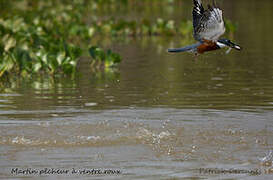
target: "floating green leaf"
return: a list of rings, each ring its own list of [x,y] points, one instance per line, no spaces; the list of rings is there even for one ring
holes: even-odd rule
[[[90,56],[93,58],[93,61],[97,61],[101,63],[103,63],[104,67],[111,67],[121,62],[121,58],[119,54],[112,52],[109,48],[105,53],[102,49],[95,46],[93,46],[89,48],[89,52]]]

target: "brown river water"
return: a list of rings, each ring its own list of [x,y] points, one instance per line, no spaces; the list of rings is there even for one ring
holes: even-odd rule
[[[91,71],[87,57],[81,58],[75,79],[58,77],[54,78],[40,77],[24,80],[18,78],[6,84],[6,88],[0,91],[0,179],[165,179],[173,180],[178,179],[273,179],[273,154],[269,154],[273,149],[273,44],[272,31],[273,3],[267,0],[251,1],[240,0],[235,2],[221,1],[226,16],[238,24],[238,28],[234,36],[235,41],[243,47],[243,52],[233,51],[226,55],[224,50],[211,52],[195,58],[190,54],[167,54],[166,49],[171,46],[180,46],[184,37],[142,37],[125,40],[113,39],[106,42],[115,51],[119,52],[123,57],[123,61],[117,69],[100,72]],[[191,2],[189,0],[184,8],[170,7],[175,9],[166,14],[166,18],[179,19],[179,18],[190,19]],[[160,13],[154,13],[153,17],[161,17]]]

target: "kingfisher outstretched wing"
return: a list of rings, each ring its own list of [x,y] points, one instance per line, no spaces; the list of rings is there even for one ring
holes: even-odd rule
[[[209,5],[208,4],[208,9],[205,10],[202,4],[202,0],[193,0],[194,6],[192,14],[193,16],[194,37],[197,41],[201,41],[204,39],[213,41],[217,41],[221,35],[223,35],[225,31],[225,28],[222,14],[222,10],[217,7],[215,2],[214,0],[213,6]]]

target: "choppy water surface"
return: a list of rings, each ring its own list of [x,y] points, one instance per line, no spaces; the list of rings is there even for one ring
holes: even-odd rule
[[[273,62],[271,22],[268,17],[272,17],[272,3],[268,1],[251,1],[247,3],[241,0],[235,3],[224,2],[223,7],[226,11],[226,16],[238,23],[239,27],[234,38],[245,49],[241,52],[232,51],[228,56],[222,51],[217,51],[200,56],[196,61],[191,54],[169,55],[164,50],[171,46],[180,46],[182,38],[165,38],[159,37],[130,39],[126,41],[113,41],[108,42],[112,48],[121,53],[124,59],[118,70],[97,73],[91,72],[88,59],[82,58],[76,79],[62,78],[33,77],[33,79],[19,79],[6,83],[0,95],[0,177],[4,179],[28,178],[55,179],[79,178],[86,179],[201,179],[272,179],[273,175],[272,164],[273,158],[270,152],[273,148]],[[28,169],[26,168],[38,169],[51,168],[67,170],[76,169],[108,169],[122,171],[117,175],[82,175],[77,174],[59,175],[15,175],[11,173],[11,168]],[[216,168],[226,170],[232,169],[254,171],[259,170],[260,174],[242,173],[210,174],[204,172],[206,168]],[[166,17],[177,18],[177,13],[170,13]],[[186,8],[180,16],[187,14]]]

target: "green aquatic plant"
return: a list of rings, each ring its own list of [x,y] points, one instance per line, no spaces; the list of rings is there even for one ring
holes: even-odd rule
[[[0,78],[4,75],[11,75],[16,74],[25,76],[33,74],[49,73],[53,75],[58,73],[70,75],[74,73],[76,69],[77,63],[84,49],[80,45],[88,46],[88,39],[93,36],[94,29],[82,22],[82,11],[80,7],[75,11],[72,12],[72,7],[64,5],[56,8],[53,4],[42,3],[38,9],[31,11],[27,9],[23,11],[23,15],[21,10],[17,10],[17,16],[7,15],[0,19]],[[107,60],[107,64],[111,64],[110,62],[111,58]]]
[[[109,48],[106,52],[102,49],[98,47],[94,46],[93,46],[89,48],[89,52],[90,54],[93,59],[92,65],[101,66],[105,67],[106,68],[112,67],[116,65],[121,62],[121,56],[119,54],[112,52]]]
[[[179,26],[178,29],[179,34],[180,34],[184,36],[191,36],[193,33],[193,26],[192,21],[188,20],[186,21],[182,21]]]
[[[53,74],[57,72],[62,72],[66,74],[70,74],[74,71],[76,66],[77,60],[81,54],[81,49],[78,47],[67,41],[65,41],[63,37],[57,35],[57,33],[51,31],[47,31],[45,25],[37,24],[33,24],[29,23],[22,18],[18,17],[14,17],[7,19],[0,19],[0,77],[4,74],[9,74],[14,73],[23,75],[41,72],[47,72]]]
[[[238,26],[237,23],[233,23],[231,20],[227,19],[226,18],[225,23],[226,30],[230,38],[233,39],[234,34],[237,29]]]
[[[94,22],[92,25],[92,32],[95,33],[102,35],[115,36],[139,36],[139,35],[143,36],[164,35],[175,35],[176,33],[176,29],[175,22],[172,20],[166,20],[159,18],[154,22],[152,22],[146,19],[140,20],[141,21],[132,20],[130,21],[122,19],[113,19],[101,21]]]
[[[193,32],[193,28],[192,21],[188,20],[186,21],[176,22],[173,20],[167,20],[159,18],[155,21],[144,19],[138,21],[134,20],[114,19],[107,20],[101,21],[95,21],[88,30],[84,31],[91,31],[93,36],[96,32],[96,34],[106,36],[159,36],[157,35],[165,36],[169,36],[180,35],[184,37],[191,36]],[[227,33],[235,33],[236,27],[231,21],[227,20]],[[82,28],[87,28],[86,26]]]

